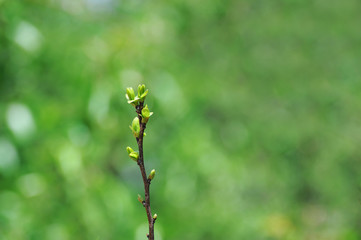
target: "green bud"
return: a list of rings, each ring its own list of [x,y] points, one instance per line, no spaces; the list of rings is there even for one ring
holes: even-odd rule
[[[155,169],[151,170],[151,171],[149,175],[148,179],[151,180],[154,178],[156,171],[155,173]]]
[[[138,96],[140,99],[141,95],[145,92],[145,85],[143,84],[141,85],[139,85],[138,88]]]
[[[126,149],[128,153],[129,154],[135,151],[130,147],[128,146]]]
[[[132,126],[131,124],[130,128],[132,131],[135,137],[139,137],[140,129],[139,118],[137,117],[135,117],[132,122]]]
[[[129,156],[132,160],[137,161],[139,158],[139,154],[137,152],[133,151],[134,152],[129,153]]]
[[[157,214],[154,214],[153,217],[154,220],[158,219],[157,218]]]
[[[133,88],[129,87],[131,88],[127,88],[126,91],[126,97],[128,101],[131,101],[135,99],[135,94]]]
[[[144,102],[145,98],[148,93],[148,90],[145,90],[145,85],[143,84],[141,85],[139,85],[138,88],[138,97],[141,102]]]
[[[150,112],[148,107],[146,104],[144,108],[143,107],[141,114],[142,112],[142,121],[143,123],[147,123],[149,119],[149,117],[153,115],[153,112]]]

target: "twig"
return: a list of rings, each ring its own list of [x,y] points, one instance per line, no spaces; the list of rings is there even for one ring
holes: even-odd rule
[[[139,121],[140,126],[139,137],[136,138],[138,146],[139,152],[139,158],[137,162],[138,165],[140,169],[143,181],[145,193],[145,197],[144,206],[146,210],[149,226],[149,233],[148,237],[150,240],[154,240],[154,222],[151,211],[150,200],[150,184],[151,180],[147,178],[144,162],[143,144],[144,132],[146,127],[146,123],[142,123],[142,116],[141,112],[143,108],[143,103],[141,103],[136,107],[136,111],[138,115]]]
[[[153,169],[150,173],[148,177],[147,176],[144,163],[143,140],[145,133],[146,125],[150,117],[153,113],[149,111],[147,104],[144,107],[144,101],[147,94],[149,90],[145,90],[145,85],[139,85],[138,90],[138,94],[136,97],[133,88],[127,88],[126,98],[128,99],[128,103],[134,106],[136,110],[137,117],[133,119],[132,125],[130,127],[136,139],[139,151],[135,152],[132,148],[128,147],[126,148],[130,158],[137,162],[142,176],[144,187],[145,197],[144,201],[140,195],[138,195],[138,200],[144,207],[146,211],[147,216],[149,225],[149,232],[147,236],[149,240],[154,240],[154,224],[157,218],[157,213],[152,217],[150,202],[150,185],[155,175],[155,170]]]

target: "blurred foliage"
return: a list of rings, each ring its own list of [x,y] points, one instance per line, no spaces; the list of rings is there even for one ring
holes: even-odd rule
[[[153,212],[158,214],[155,239],[227,239],[352,240],[361,239],[360,191],[361,175],[360,161],[361,117],[361,51],[360,42],[361,2],[356,0],[337,1],[331,0],[214,0],[210,1],[172,0],[147,1],[141,0],[0,0],[0,239],[47,239],[56,240],[79,239],[144,239],[147,226],[145,211],[137,201],[137,193],[144,193],[138,166],[127,157],[125,146],[137,147],[128,126],[135,115],[124,96],[126,87],[145,83],[150,90],[148,106],[155,113],[148,125],[145,146],[146,168],[158,170],[151,188]]]

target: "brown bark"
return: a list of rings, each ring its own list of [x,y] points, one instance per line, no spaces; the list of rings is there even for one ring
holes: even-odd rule
[[[138,115],[140,127],[140,131],[139,136],[140,137],[136,138],[138,146],[139,152],[139,158],[137,162],[138,165],[140,169],[144,185],[145,197],[145,201],[142,203],[145,208],[148,220],[149,226],[149,234],[147,235],[149,240],[154,240],[154,225],[155,221],[152,216],[151,212],[150,199],[150,183],[151,181],[147,176],[144,163],[143,144],[144,132],[146,127],[146,123],[142,123],[142,117],[141,112],[143,108],[143,103],[141,103],[136,107],[136,111]]]

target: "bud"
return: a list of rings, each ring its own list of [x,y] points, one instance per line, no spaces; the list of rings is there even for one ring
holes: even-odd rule
[[[148,107],[146,104],[144,108],[143,107],[141,114],[142,112],[142,121],[143,123],[147,123],[149,119],[150,116],[153,115],[153,112],[150,112]]]
[[[129,154],[135,151],[130,147],[128,146],[126,149],[128,153]]]
[[[132,122],[132,126],[131,124],[130,128],[132,131],[135,137],[139,137],[140,129],[139,118],[137,117],[135,117]]]
[[[138,201],[143,204],[143,199],[138,193]]]
[[[145,98],[148,93],[148,88],[146,91],[145,89],[145,85],[143,84],[141,85],[139,85],[138,88],[138,97],[142,103],[143,101],[144,103]]]
[[[133,88],[132,89],[131,87],[126,89],[126,97],[128,101],[128,103],[134,106],[135,108],[138,105],[140,100],[138,96],[135,96],[135,94]]]
[[[157,218],[157,214],[154,214],[153,217],[154,220],[158,219]]]
[[[155,169],[153,169],[152,171],[151,169],[150,175],[149,173],[148,179],[151,180],[154,178],[155,174]]]
[[[135,99],[135,94],[133,88],[129,87],[131,88],[127,88],[126,91],[126,97],[128,101],[130,101]]]
[[[139,159],[139,155],[138,152],[132,151],[134,152],[129,153],[129,157],[135,161],[137,161]]]
[[[141,85],[139,85],[138,88],[138,96],[140,99],[141,95],[145,92],[145,85],[143,84]]]

